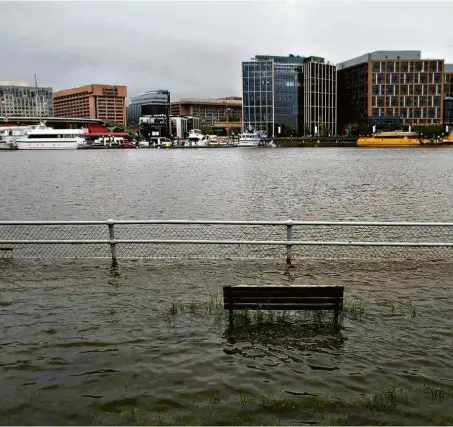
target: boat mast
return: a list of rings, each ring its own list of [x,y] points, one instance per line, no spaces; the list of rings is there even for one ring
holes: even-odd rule
[[[37,76],[38,75],[34,74],[35,83],[36,95],[37,100],[36,104],[38,108],[39,97],[39,93],[37,80]],[[44,108],[44,107],[43,103],[40,107],[38,111],[38,116],[40,124],[42,121],[41,113]]]

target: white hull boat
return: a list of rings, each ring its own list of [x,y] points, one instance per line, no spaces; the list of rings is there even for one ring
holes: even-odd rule
[[[261,144],[260,143],[261,140],[259,135],[253,131],[249,130],[239,135],[239,140],[237,144],[237,147],[257,147]]]
[[[194,129],[189,132],[188,139],[184,142],[184,147],[205,147],[209,144],[209,139],[207,135],[203,134],[201,130],[195,129]]]
[[[16,139],[16,145],[19,150],[52,150],[75,149],[86,144],[86,139],[82,136],[86,133],[86,129],[55,129],[48,127],[43,123],[28,131],[25,137]]]
[[[79,138],[80,141],[76,140],[72,141],[67,141],[63,142],[56,140],[48,140],[41,142],[32,142],[18,141],[16,142],[18,150],[38,150],[61,149],[76,149],[80,146],[84,146],[86,141],[82,138]]]

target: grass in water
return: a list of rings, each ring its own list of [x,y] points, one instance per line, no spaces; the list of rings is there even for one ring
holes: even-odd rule
[[[296,320],[321,324],[332,321],[334,312],[330,310],[314,311],[309,310],[293,311],[253,310],[242,310],[233,312],[233,319],[235,324],[242,327],[265,325],[270,323],[285,325]],[[204,317],[208,316],[213,318],[215,324],[221,324],[223,320],[228,319],[228,311],[224,310],[223,305],[223,299],[221,295],[214,295],[210,294],[207,298],[200,300],[194,300],[187,302],[179,302],[172,300],[163,314],[165,320],[170,321],[180,315],[189,315],[193,317]],[[352,296],[344,299],[343,310],[340,315],[341,320],[347,319],[354,321],[361,321],[368,318],[370,311],[375,312],[376,307],[382,307],[381,304],[368,303]],[[401,302],[392,301],[383,302],[388,311],[380,309],[378,312],[384,315],[389,312],[393,315],[400,316],[406,316],[413,318],[417,316],[417,310],[412,300]]]
[[[163,316],[165,320],[170,321],[179,315],[183,314],[190,315],[194,317],[200,317],[208,315],[213,317],[215,323],[220,324],[225,315],[223,307],[222,299],[218,296],[209,295],[209,298],[200,301],[178,302],[172,300],[169,307],[164,311]]]
[[[255,396],[245,392],[240,393],[235,400],[228,399],[223,401],[217,392],[197,394],[185,402],[180,402],[181,413],[170,408],[164,411],[159,411],[143,408],[125,408],[115,412],[121,416],[120,424],[127,423],[137,425],[299,425],[304,423],[326,425],[357,425],[370,424],[377,425],[412,424],[452,425],[453,415],[444,412],[420,414],[419,407],[422,401],[427,407],[439,402],[446,404],[453,403],[453,389],[446,389],[430,386],[403,388],[390,385],[380,387],[375,393],[355,398],[346,398],[324,395],[293,396],[281,395],[267,395]]]

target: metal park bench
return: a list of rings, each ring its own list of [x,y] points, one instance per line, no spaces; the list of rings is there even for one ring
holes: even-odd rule
[[[223,286],[224,309],[229,310],[230,318],[230,325],[232,322],[232,315],[234,310],[334,310],[334,321],[337,322],[339,313],[343,308],[343,304],[344,286],[336,285],[324,285],[314,286],[310,285],[272,286],[253,286],[242,285],[238,286]]]

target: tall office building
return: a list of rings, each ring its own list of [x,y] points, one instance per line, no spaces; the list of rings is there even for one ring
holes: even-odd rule
[[[56,117],[73,117],[99,119],[118,124],[122,126],[126,126],[126,105],[127,87],[96,84],[55,92],[53,97],[54,107]]]
[[[279,135],[286,127],[290,127],[296,131],[300,128],[299,94],[299,76],[304,57],[291,55],[287,56],[277,56],[257,55],[250,60],[242,63],[243,103],[243,121],[245,129],[252,128],[257,131],[263,131],[272,136]]]
[[[434,124],[441,123],[443,118],[444,74],[444,59],[421,59],[421,51],[375,51],[341,63],[337,65],[338,93],[338,123],[341,130],[353,123],[369,125],[392,121],[403,124]]]
[[[337,90],[336,67],[322,58],[314,57],[310,57],[305,59],[302,67],[300,79],[301,83],[299,106],[302,113],[300,118],[302,130],[300,133],[304,135],[335,135],[337,128]]]
[[[49,87],[30,87],[28,83],[24,82],[0,81],[0,117],[50,117],[54,116],[52,95],[53,89]]]
[[[166,115],[168,120],[168,109],[170,101],[170,92],[167,90],[157,90],[153,91],[148,91],[131,98],[131,102],[127,109],[127,121],[129,125],[138,125],[141,116],[159,116]]]
[[[298,134],[318,134],[322,128],[326,128],[330,134],[334,134],[336,130],[336,79],[335,66],[325,62],[323,58],[296,56],[274,56],[256,55],[253,59],[242,63],[243,97],[243,119],[244,127],[266,132],[268,136],[277,136],[283,133]]]
[[[443,111],[443,122],[451,127],[453,124],[453,64],[445,64],[444,94],[445,96],[444,98]]]

